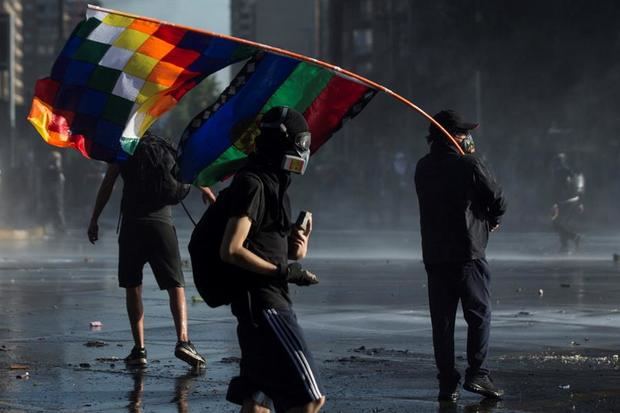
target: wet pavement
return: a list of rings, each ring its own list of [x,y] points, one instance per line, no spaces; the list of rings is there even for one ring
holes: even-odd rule
[[[495,381],[506,390],[505,400],[494,404],[464,391],[457,405],[440,406],[435,400],[437,393],[427,304],[425,275],[415,233],[397,232],[368,233],[316,231],[306,265],[322,277],[320,285],[292,290],[296,310],[320,369],[328,399],[325,412],[593,412],[620,411],[620,270],[611,257],[620,250],[620,236],[589,236],[580,255],[563,256],[554,253],[555,241],[552,234],[497,234],[488,253],[492,272],[494,312],[490,364]],[[0,412],[192,412],[196,411],[235,412],[239,410],[224,400],[227,382],[237,371],[239,354],[232,317],[227,307],[212,310],[190,298],[197,295],[187,269],[190,328],[191,339],[208,358],[207,370],[193,371],[173,356],[175,338],[166,295],[158,290],[149,270],[145,272],[145,326],[150,365],[144,370],[127,370],[121,360],[133,346],[124,308],[124,297],[116,282],[116,241],[110,230],[95,248],[83,240],[81,234],[71,233],[64,239],[0,241],[0,389]],[[465,326],[461,318],[457,323],[457,354],[461,371],[465,366]],[[180,230],[180,239],[184,256],[189,232]],[[91,321],[101,321],[101,328],[88,327]]]

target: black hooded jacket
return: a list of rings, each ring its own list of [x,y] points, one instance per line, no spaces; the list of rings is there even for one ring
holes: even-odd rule
[[[419,202],[423,257],[424,263],[428,265],[455,262],[463,262],[484,257],[490,229],[499,223],[500,217],[505,213],[506,205],[501,190],[481,160],[471,155],[460,155],[452,145],[441,139],[435,139],[431,145],[431,152],[418,161],[415,174],[415,184]]]

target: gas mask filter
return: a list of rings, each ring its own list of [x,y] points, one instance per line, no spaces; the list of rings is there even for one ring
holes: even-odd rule
[[[460,143],[461,148],[465,154],[473,154],[475,151],[475,143],[471,134],[472,133],[466,132],[466,136]]]

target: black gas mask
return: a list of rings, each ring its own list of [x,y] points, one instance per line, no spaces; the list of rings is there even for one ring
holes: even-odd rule
[[[274,107],[266,113],[260,123],[261,134],[264,135],[258,139],[264,140],[259,147],[259,152],[262,146],[264,151],[270,151],[266,155],[275,162],[279,163],[279,167],[283,170],[303,175],[306,171],[310,155],[311,134],[308,130],[307,123],[301,114],[293,109],[286,107]]]

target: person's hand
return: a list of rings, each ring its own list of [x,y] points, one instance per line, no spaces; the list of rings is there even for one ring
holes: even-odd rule
[[[319,283],[319,279],[316,275],[309,271],[304,269],[299,263],[295,262],[289,264],[287,268],[287,273],[286,278],[287,282],[301,286],[307,286],[317,284]]]
[[[294,250],[302,252],[307,250],[307,247],[309,236],[304,230],[298,227],[294,227],[289,237]]]
[[[98,225],[96,221],[91,221],[89,225],[88,230],[87,232],[89,241],[93,244],[98,240],[98,229],[99,231]]]
[[[204,187],[200,187],[202,199],[204,204],[211,204],[215,203],[216,199],[216,197],[213,191],[208,187]]]

